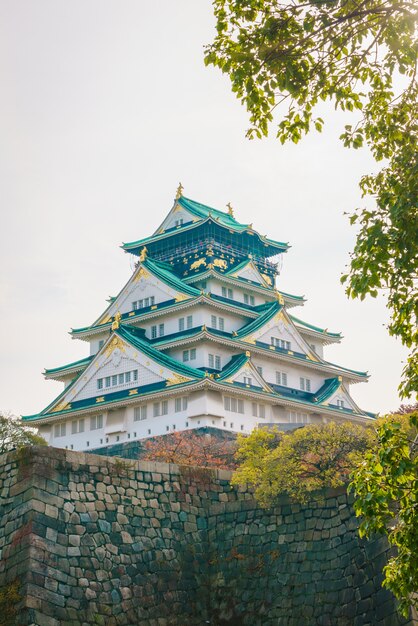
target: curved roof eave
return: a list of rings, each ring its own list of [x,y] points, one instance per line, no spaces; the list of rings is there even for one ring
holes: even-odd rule
[[[219,219],[212,217],[207,217],[190,224],[185,225],[172,231],[167,231],[156,235],[132,242],[123,243],[121,247],[124,251],[134,254],[139,253],[142,248],[155,242],[169,238],[173,235],[199,228],[203,225],[211,222],[217,225],[221,228],[234,232],[241,235],[245,233],[257,236],[260,242],[266,246],[278,250],[270,255],[277,254],[281,252],[285,252],[290,248],[289,244],[282,242],[278,242],[271,240],[267,240],[256,231],[245,226],[240,229],[231,225],[224,225]]]

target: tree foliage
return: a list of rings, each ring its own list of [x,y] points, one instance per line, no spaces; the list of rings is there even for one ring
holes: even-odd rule
[[[354,472],[350,486],[356,497],[355,504],[356,515],[361,516],[360,535],[369,537],[374,533],[382,533],[386,535],[391,545],[396,546],[396,553],[389,561],[384,570],[385,574],[384,584],[399,598],[401,611],[407,616],[410,606],[418,607],[418,438],[417,430],[418,422],[418,411],[408,417],[404,415],[393,416],[381,422],[378,431],[377,445],[365,455],[364,459]]]
[[[147,440],[144,445],[145,453],[141,456],[141,460],[157,461],[169,463],[207,468],[228,469],[232,469],[235,467],[234,456],[236,449],[236,445],[235,441],[221,439],[209,434],[198,434],[191,431],[176,431],[171,434]]]
[[[279,494],[286,494],[298,501],[306,501],[312,493],[327,487],[337,487],[347,483],[349,475],[364,452],[373,445],[374,437],[373,430],[348,422],[310,425],[285,434],[278,431],[255,430],[248,436],[239,436],[237,457],[240,464],[231,481],[235,484],[248,484],[254,487],[257,500],[264,506],[270,506]]]
[[[388,332],[399,337],[411,351],[405,370],[401,391],[405,397],[418,390],[418,286],[418,191],[417,40],[418,7],[412,0],[285,0],[213,0],[217,34],[212,44],[206,47],[205,63],[217,66],[230,77],[233,91],[249,111],[251,126],[247,134],[250,138],[266,136],[278,111],[277,136],[282,143],[290,140],[296,143],[313,128],[321,132],[324,122],[314,111],[320,101],[332,101],[337,109],[357,113],[355,124],[346,124],[341,138],[345,146],[359,148],[366,143],[376,160],[385,162],[385,166],[376,174],[363,176],[360,185],[363,194],[374,197],[376,206],[374,210],[358,209],[351,217],[351,222],[359,224],[359,232],[348,273],[342,279],[347,282],[347,293],[352,297],[376,296],[380,289],[387,290],[391,319]]]
[[[32,445],[46,445],[46,441],[33,430],[24,426],[19,418],[7,413],[0,413],[0,454],[25,446]]]

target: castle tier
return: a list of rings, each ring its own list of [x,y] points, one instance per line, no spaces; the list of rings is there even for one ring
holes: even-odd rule
[[[252,226],[237,222],[229,205],[228,212],[221,212],[184,197],[180,186],[173,207],[152,237],[122,245],[124,250],[139,257],[132,276],[98,319],[90,326],[72,330],[72,336],[90,343],[90,356],[73,363],[45,371],[45,378],[62,381],[65,387],[62,393],[39,414],[24,417],[25,423],[36,426],[51,445],[83,450],[160,435],[175,431],[208,427],[229,431],[248,433],[257,426],[275,424],[287,429],[299,424],[348,420],[363,423],[373,420],[373,415],[360,409],[350,395],[350,384],[368,380],[367,374],[333,364],[324,358],[324,346],[341,341],[341,335],[302,321],[290,313],[291,308],[304,304],[303,297],[287,294],[276,288],[281,256],[289,246],[260,235]]]

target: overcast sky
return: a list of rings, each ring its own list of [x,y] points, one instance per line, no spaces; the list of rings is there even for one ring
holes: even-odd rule
[[[0,171],[1,215],[0,246],[1,263],[0,292],[1,345],[0,408],[27,415],[40,411],[61,391],[61,383],[43,380],[41,371],[87,356],[89,344],[69,338],[69,328],[89,325],[104,311],[107,296],[116,294],[131,274],[130,257],[119,249],[120,244],[150,235],[171,208],[178,181],[183,182],[186,196],[221,209],[230,201],[240,222],[252,222],[260,233],[291,244],[278,284],[281,290],[307,297],[306,306],[291,311],[306,321],[344,333],[343,343],[328,347],[327,359],[372,374],[369,383],[352,386],[353,398],[366,410],[385,412],[399,406],[397,390],[406,352],[386,331],[388,316],[383,299],[360,302],[347,300],[339,280],[356,236],[344,213],[363,203],[357,186],[360,176],[377,168],[367,152],[345,150],[337,139],[347,119],[330,109],[323,111],[328,123],[324,134],[313,134],[298,145],[281,146],[276,140],[246,141],[247,114],[231,92],[227,78],[203,64],[203,46],[215,36],[210,0],[123,0],[1,0],[0,5]]]

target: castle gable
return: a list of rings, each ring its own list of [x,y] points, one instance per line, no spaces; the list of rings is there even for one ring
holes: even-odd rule
[[[260,285],[264,287],[272,287],[272,281],[270,277],[266,275],[261,273],[255,265],[253,261],[249,259],[249,260],[239,264],[236,268],[232,268],[232,269],[228,274],[233,277],[243,279]]]

